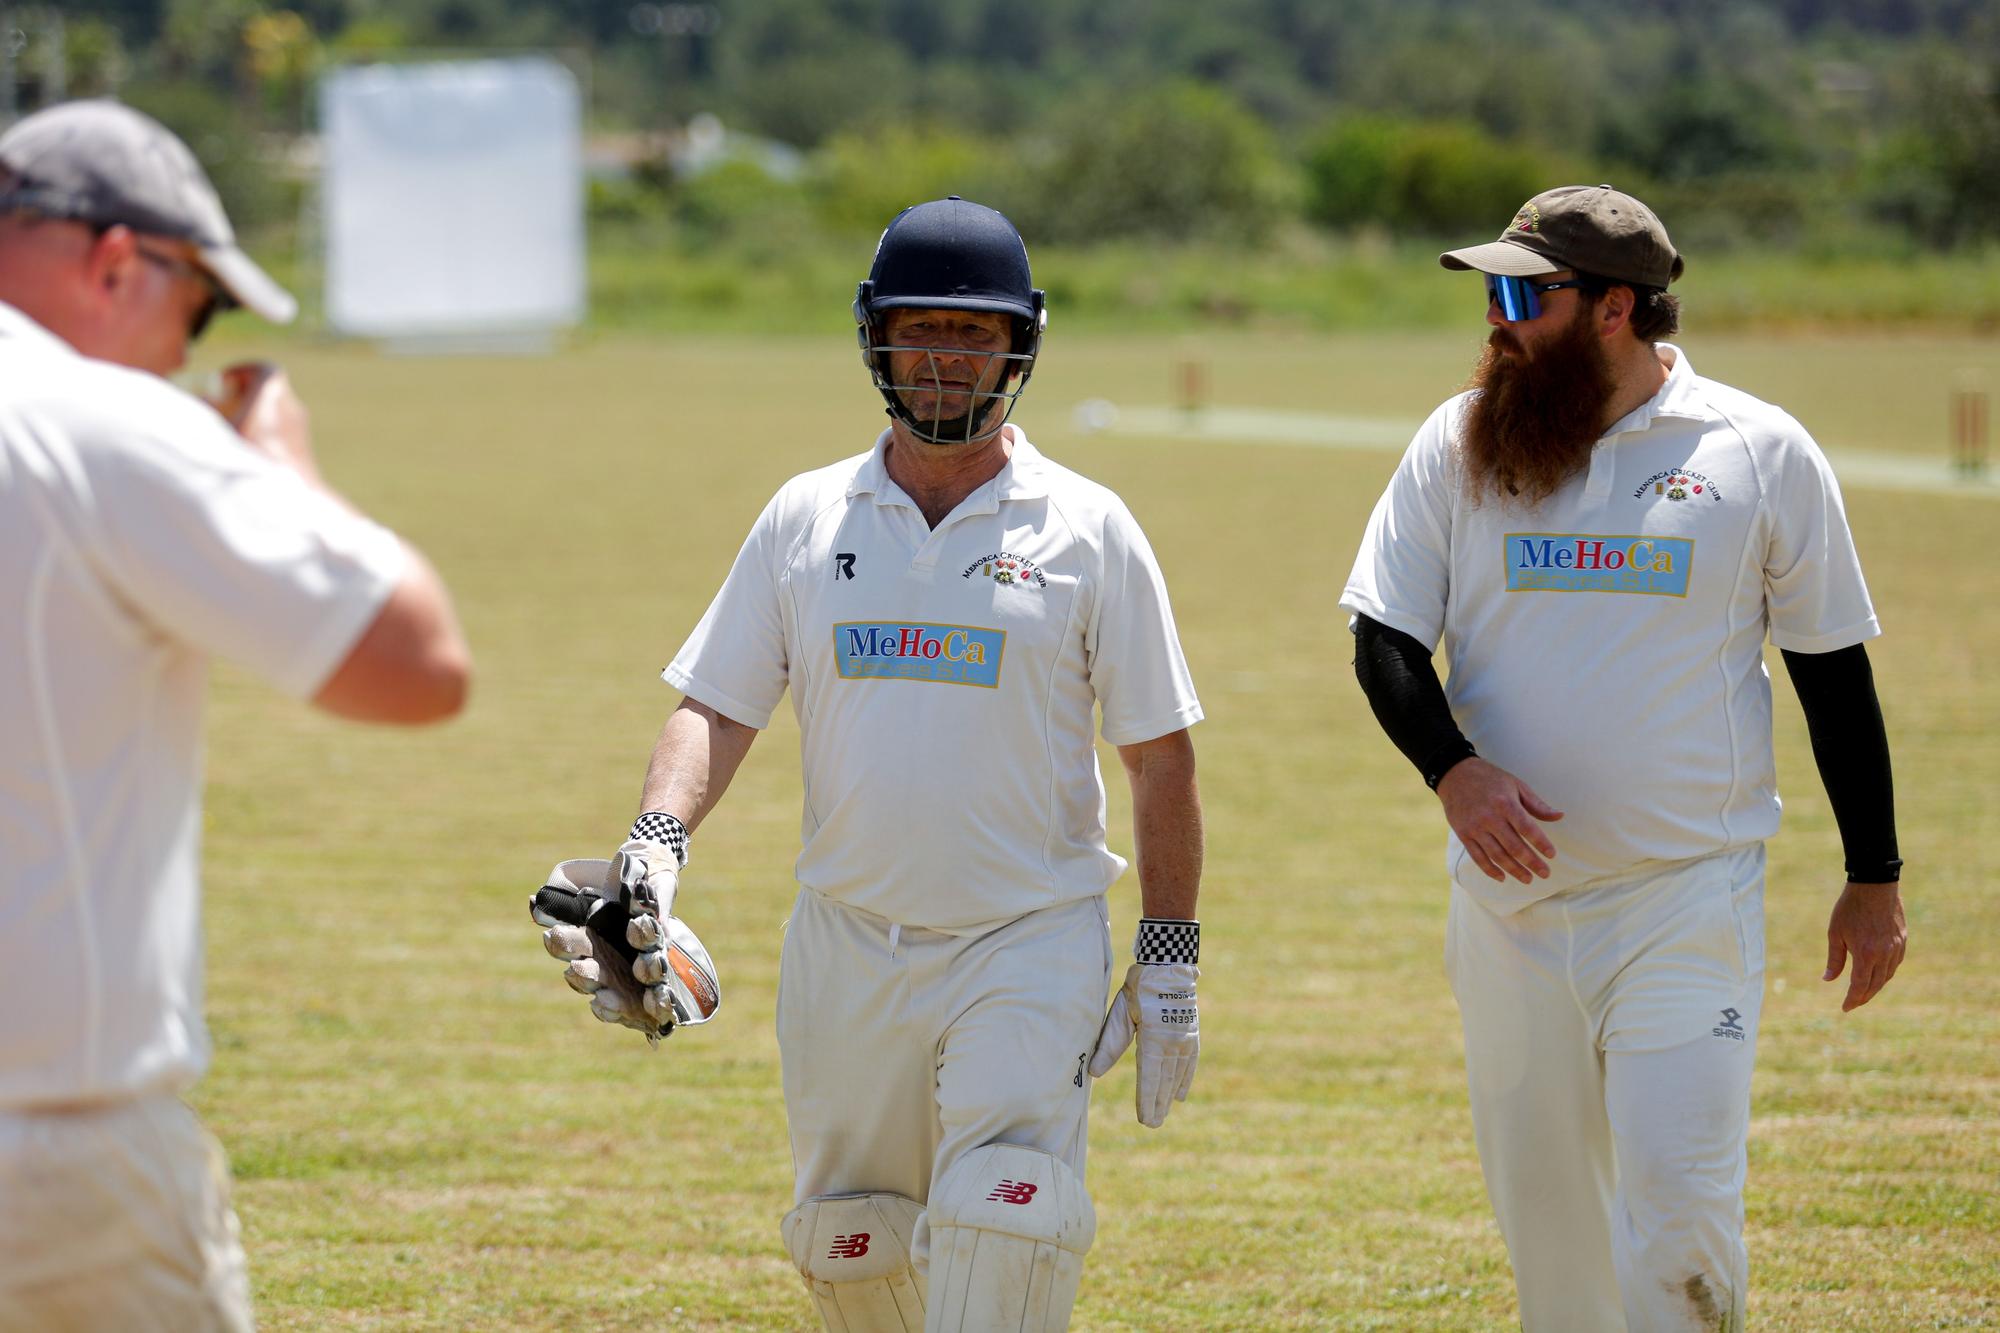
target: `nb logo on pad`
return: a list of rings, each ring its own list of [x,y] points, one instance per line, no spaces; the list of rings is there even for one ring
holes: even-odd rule
[[[1037,1185],[1003,1178],[986,1197],[988,1201],[1001,1202],[1014,1205],[1026,1205],[1031,1203],[1038,1189]]]
[[[867,1254],[872,1233],[854,1233],[835,1236],[827,1255],[828,1259],[852,1259],[861,1257]]]

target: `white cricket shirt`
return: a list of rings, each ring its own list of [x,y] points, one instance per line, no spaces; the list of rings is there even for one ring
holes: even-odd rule
[[[968,496],[934,531],[885,468],[886,430],[872,451],[788,481],[757,520],[720,592],[663,677],[686,694],[738,722],[763,729],[788,687],[802,734],[804,807],[797,877],[808,888],[896,923],[943,930],[968,929],[1106,890],[1125,866],[1106,846],[1104,791],[1093,742],[1092,705],[1101,705],[1103,737],[1120,746],[1158,738],[1202,718],[1175,630],[1163,578],[1138,524],[1114,493],[1046,459],[1011,425],[1012,456],[997,476]]]
[[[350,512],[244,444],[211,408],[153,376],[82,357],[14,308],[0,304],[0,1016],[0,1110],[109,1100],[188,1087],[206,1065],[198,879],[202,722],[208,654],[233,659],[288,693],[310,698],[341,662],[401,576],[407,555],[394,534]]]
[[[1792,651],[1825,653],[1879,634],[1831,468],[1807,432],[1784,411],[1695,373],[1684,352],[1662,343],[1670,374],[1661,390],[1598,440],[1586,470],[1531,512],[1491,499],[1469,507],[1460,488],[1452,444],[1467,396],[1447,400],[1420,429],[1373,513],[1340,605],[1445,650],[1452,713],[1481,756],[1518,776],[1566,817],[1543,827],[1557,849],[1548,881],[1490,881],[1453,836],[1446,858],[1455,881],[1502,911],[1647,861],[1685,859],[1767,839],[1779,824],[1764,638]]]

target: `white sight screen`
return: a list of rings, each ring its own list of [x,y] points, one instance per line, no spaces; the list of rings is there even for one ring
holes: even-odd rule
[[[391,338],[490,332],[531,332],[575,323],[583,316],[585,284],[580,101],[575,77],[564,65],[544,57],[440,63],[360,65],[335,71],[321,82],[326,309],[330,325],[343,333]]]

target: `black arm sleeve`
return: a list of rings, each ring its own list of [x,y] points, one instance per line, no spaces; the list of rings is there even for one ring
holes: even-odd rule
[[[1882,714],[1865,648],[1859,644],[1824,654],[1781,652],[1805,715],[1814,755],[1842,841],[1848,880],[1862,883],[1881,883],[1899,880],[1901,864],[1895,827],[1891,761]]]
[[[1452,765],[1476,753],[1454,720],[1430,651],[1410,635],[1359,615],[1355,625],[1357,678],[1381,727],[1433,790]]]

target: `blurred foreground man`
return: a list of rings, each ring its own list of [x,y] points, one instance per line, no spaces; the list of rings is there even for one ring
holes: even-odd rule
[[[208,658],[222,655],[320,708],[356,719],[414,724],[457,712],[466,692],[469,661],[444,589],[421,557],[326,488],[314,465],[305,413],[282,373],[256,365],[226,371],[227,415],[164,381],[217,310],[242,304],[277,322],[291,318],[294,302],[239,251],[216,195],[187,147],[157,123],[111,102],[76,102],[28,117],[0,137],[0,923],[0,1330],[249,1329],[248,1288],[222,1153],[179,1099],[206,1068],[199,889],[201,729]]]
[[[689,840],[789,688],[801,731],[805,796],[799,894],[784,943],[776,1021],[797,1184],[783,1236],[829,1329],[863,1333],[1065,1329],[1096,1223],[1083,1182],[1089,1083],[1137,1041],[1137,1116],[1157,1128],[1194,1078],[1202,825],[1188,729],[1200,716],[1156,560],[1132,515],[1114,494],[1043,457],[1007,419],[1037,360],[1045,316],[1020,236],[1000,213],[954,197],[909,208],[889,224],[854,306],[864,358],[891,418],[870,450],[789,481],[762,512],[711,607],[663,675],[687,696],[662,728],[631,837],[612,862],[568,862],[559,878],[618,900],[585,908],[619,929],[578,929],[542,912],[548,943],[599,1016],[657,1035],[712,1008],[712,994],[687,995],[659,952]],[[1106,1016],[1112,968],[1105,893],[1125,864],[1108,850],[1092,708],[1130,778],[1143,912],[1132,965]]]
[[[1461,1009],[1476,1137],[1490,1197],[1508,1245],[1526,1330],[1735,1330],[1742,1324],[1747,1274],[1742,1205],[1751,1075],[1763,986],[1763,844],[1778,828],[1765,632],[1781,650],[1803,704],[1846,854],[1846,881],[1830,916],[1827,980],[1854,964],[1843,1010],[1868,1002],[1897,971],[1905,943],[1887,742],[1863,642],[1879,634],[1831,469],[1806,431],[1783,411],[1699,375],[1672,344],[1679,308],[1665,290],[1683,266],[1658,219],[1638,201],[1605,186],[1556,188],[1529,200],[1497,241],[1442,255],[1444,267],[1483,273],[1492,333],[1469,390],[1443,404],[1418,433],[1374,512],[1341,604],[1354,615],[1359,679],[1384,729],[1437,793],[1450,829],[1447,970]],[[1450,666],[1448,693],[1430,660],[1441,638]]]

